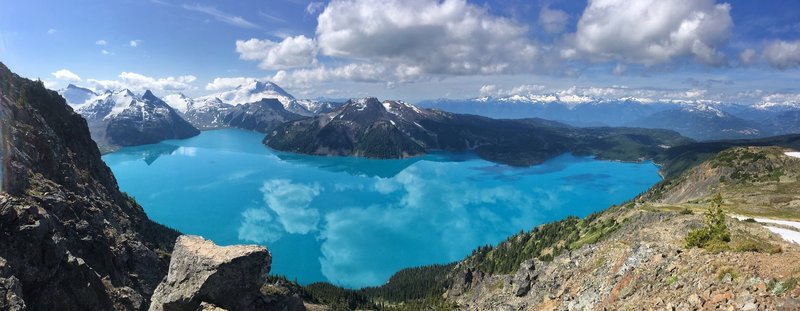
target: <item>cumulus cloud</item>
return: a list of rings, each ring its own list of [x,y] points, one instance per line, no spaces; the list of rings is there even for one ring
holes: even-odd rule
[[[479,90],[480,97],[481,96],[487,96],[494,95],[496,90],[497,90],[497,86],[493,84],[486,84],[488,85],[483,85]]]
[[[263,69],[283,69],[310,66],[316,64],[316,45],[314,41],[302,35],[298,36],[288,37],[279,42],[264,39],[236,40],[236,50],[239,54],[241,59],[259,61],[259,67]]]
[[[745,49],[739,54],[739,58],[740,64],[744,65],[748,65],[754,63],[757,59],[757,52],[753,49]]]
[[[640,1],[614,0],[590,0],[577,25],[577,31],[568,38],[569,46],[562,51],[562,56],[568,58],[583,58],[598,61],[616,60],[624,62],[651,65],[667,62],[679,57],[690,56],[705,64],[714,65],[721,65],[725,63],[725,56],[718,50],[719,46],[727,40],[733,24],[730,14],[731,7],[728,3],[716,4],[714,0],[674,1],[648,0]]]
[[[322,66],[314,68],[300,69],[289,72],[282,70],[277,72],[270,80],[281,85],[289,87],[308,87],[318,83],[337,80],[360,82],[386,82],[405,81],[418,74],[412,70],[405,72],[406,67],[391,68],[383,64],[361,63],[353,63],[335,67]]]
[[[130,40],[129,42],[129,46],[132,47],[138,47],[140,43],[141,45],[142,40]]]
[[[56,78],[56,79],[68,81],[73,82],[81,81],[82,79],[76,74],[66,69],[61,69],[57,71],[50,74]]]
[[[397,68],[389,71],[401,71],[405,74],[492,74],[524,71],[532,68],[538,49],[527,37],[528,28],[509,19],[491,15],[486,9],[470,4],[463,0],[412,0],[408,1],[344,0],[331,2],[318,17],[317,42],[324,55],[361,60],[388,65]]]
[[[210,91],[229,90],[238,87],[238,86],[248,84],[258,80],[259,79],[247,77],[219,77],[216,78],[205,86],[205,89]]]
[[[792,41],[787,41],[778,40],[767,43],[764,47],[762,54],[765,60],[771,65],[780,69],[786,69],[796,67],[800,64],[800,40]]]
[[[122,72],[119,76],[120,80],[107,80],[87,79],[86,82],[96,89],[101,90],[115,90],[127,88],[133,91],[141,91],[148,90],[164,92],[168,93],[188,90],[193,88],[192,84],[197,78],[192,75],[187,75],[175,77],[155,78],[132,72]]]
[[[52,29],[48,29],[47,34],[52,35],[54,35],[57,31],[58,30],[54,29],[50,28]]]
[[[546,32],[555,34],[563,32],[569,20],[569,17],[566,12],[556,9],[551,9],[545,6],[541,9],[538,22]]]
[[[320,219],[320,214],[318,210],[313,208],[309,208],[310,203],[320,194],[322,189],[319,184],[313,184],[309,185],[293,183],[289,180],[283,179],[274,179],[265,182],[260,190],[263,194],[263,198],[268,207],[277,215],[277,219],[282,225],[286,232],[291,233],[304,234],[317,230],[317,226]]]
[[[97,45],[98,45],[102,46],[107,45],[107,41],[102,39],[95,41],[96,46]]]
[[[114,53],[104,49],[101,49],[101,54],[106,55],[114,55]]]

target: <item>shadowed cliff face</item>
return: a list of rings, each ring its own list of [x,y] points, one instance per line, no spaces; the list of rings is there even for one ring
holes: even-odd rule
[[[102,161],[96,144],[91,140],[85,120],[73,111],[57,93],[45,89],[42,83],[20,78],[0,63],[0,107],[2,139],[2,191],[0,195],[0,285],[0,309],[61,310],[117,309],[128,310],[146,309],[152,292],[166,273],[167,261],[158,255],[170,252],[177,232],[151,222],[138,204],[120,191],[110,170]]]

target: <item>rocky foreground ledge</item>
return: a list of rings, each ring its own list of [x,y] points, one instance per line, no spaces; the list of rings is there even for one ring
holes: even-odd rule
[[[177,239],[169,266],[169,271],[165,279],[157,287],[151,300],[150,311],[175,310],[193,311],[198,310],[306,310],[300,298],[269,294],[267,279],[271,266],[271,254],[265,247],[251,245],[217,246],[212,242],[197,236],[182,235]]]

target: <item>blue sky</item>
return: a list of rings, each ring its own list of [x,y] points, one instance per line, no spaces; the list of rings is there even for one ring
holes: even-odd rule
[[[348,97],[371,96],[411,100],[557,92],[609,97],[640,96],[748,102],[762,101],[767,96],[777,96],[784,100],[798,100],[800,69],[800,1],[723,1],[603,0],[581,1],[348,0],[323,2],[296,0],[252,1],[181,1],[177,0],[55,1],[0,1],[0,60],[22,76],[41,79],[54,89],[73,83],[98,89],[127,87],[135,90],[152,89],[161,95],[177,92],[195,96],[218,92],[253,79],[272,80],[299,97]]]

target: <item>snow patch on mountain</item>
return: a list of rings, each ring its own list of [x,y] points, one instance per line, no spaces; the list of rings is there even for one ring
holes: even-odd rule
[[[290,94],[275,84],[271,82],[254,81],[249,83],[241,85],[232,90],[201,97],[195,100],[204,100],[215,97],[228,104],[236,106],[243,104],[257,102],[263,99],[276,99],[283,105],[286,110],[303,115],[309,115],[313,114],[302,105]]]
[[[83,88],[72,84],[69,84],[66,88],[58,91],[61,96],[65,98],[66,102],[73,107],[77,107],[84,104],[89,100],[98,95],[93,91],[87,88]]]
[[[174,109],[182,113],[186,113],[194,104],[194,101],[190,98],[181,93],[173,94],[167,95],[162,98],[166,103]]]

